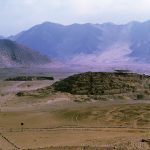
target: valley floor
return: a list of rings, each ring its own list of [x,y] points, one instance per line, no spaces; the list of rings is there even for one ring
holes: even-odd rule
[[[45,87],[53,83],[55,81],[0,81],[0,149],[5,150],[29,149],[36,150],[111,150],[148,150],[150,142],[150,100],[121,100],[86,102],[74,102],[71,95],[64,93],[58,93],[54,95],[50,95],[43,97],[34,97],[30,96],[20,97],[16,96],[16,93],[22,91],[30,91]]]

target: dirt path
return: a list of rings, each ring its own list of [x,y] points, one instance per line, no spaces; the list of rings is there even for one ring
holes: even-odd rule
[[[0,134],[0,149],[4,150],[2,149],[7,150],[16,150],[21,149],[13,143],[8,139],[1,133]]]
[[[70,130],[85,131],[94,131],[109,130],[121,130],[125,131],[123,130],[132,131],[141,131],[150,132],[150,128],[146,128],[142,127],[144,128],[140,127],[142,128],[139,127],[135,128],[135,127],[117,126],[105,126],[95,127],[91,127],[75,126],[57,126],[59,127],[43,128],[23,128],[23,131],[32,131],[38,132],[43,131],[59,131],[63,130],[61,131]],[[18,132],[22,132],[22,130],[19,129],[21,128],[2,128],[4,129],[0,129],[1,132]],[[0,136],[2,136],[2,135],[0,132]]]

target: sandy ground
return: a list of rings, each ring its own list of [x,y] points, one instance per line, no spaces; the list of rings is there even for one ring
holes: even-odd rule
[[[22,98],[18,98],[16,95],[17,92],[22,91],[27,91],[34,90],[45,87],[52,84],[52,81],[40,81],[16,82],[0,81],[0,104],[1,108],[0,117],[0,149],[5,150],[22,149],[30,149],[28,148],[36,149],[41,148],[50,149],[51,146],[55,147],[59,149],[83,149],[83,146],[95,147],[95,150],[98,149],[110,150],[107,148],[113,148],[125,150],[149,150],[149,145],[145,142],[141,142],[142,139],[150,139],[150,116],[149,112],[150,108],[150,104],[149,100],[145,101],[127,101],[129,100],[111,101],[107,102],[107,101],[87,103],[76,103],[72,101],[72,97],[68,94],[60,93],[42,98],[26,97]],[[131,111],[131,115],[126,112],[129,119],[125,120],[124,116],[121,115],[127,110]],[[25,126],[21,127],[21,122],[23,122]],[[144,123],[139,125],[140,120]],[[139,112],[140,114],[136,113]]]
[[[150,132],[144,131],[133,130],[117,129],[100,129],[96,131],[84,130],[78,130],[74,129],[63,130],[56,129],[58,130],[44,131],[37,131],[9,132],[3,133],[11,142],[15,143],[18,147],[22,149],[25,148],[38,148],[53,146],[81,146],[88,146],[86,145],[94,146],[109,147],[107,146],[122,145],[127,143],[132,144],[133,148],[138,147],[142,150],[146,150],[144,149],[149,147],[146,143],[140,143],[141,137],[145,137],[145,138],[150,136]]]

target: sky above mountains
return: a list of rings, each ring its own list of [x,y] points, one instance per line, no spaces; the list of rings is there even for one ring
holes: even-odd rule
[[[141,21],[150,20],[150,0],[0,0],[0,27],[0,35],[9,36],[7,35],[15,34],[32,26],[38,24],[42,22],[49,21],[58,23],[63,24],[81,23],[85,23],[89,22],[92,23],[96,23],[113,22],[119,24],[123,24],[134,20]]]

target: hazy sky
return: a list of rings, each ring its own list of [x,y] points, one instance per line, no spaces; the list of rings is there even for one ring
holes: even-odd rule
[[[21,31],[29,28],[34,25],[47,21],[64,24],[81,23],[85,23],[89,22],[94,23],[113,22],[118,24],[130,22],[132,20],[144,21],[150,19],[150,0],[0,0],[0,35],[6,35],[15,34]]]

